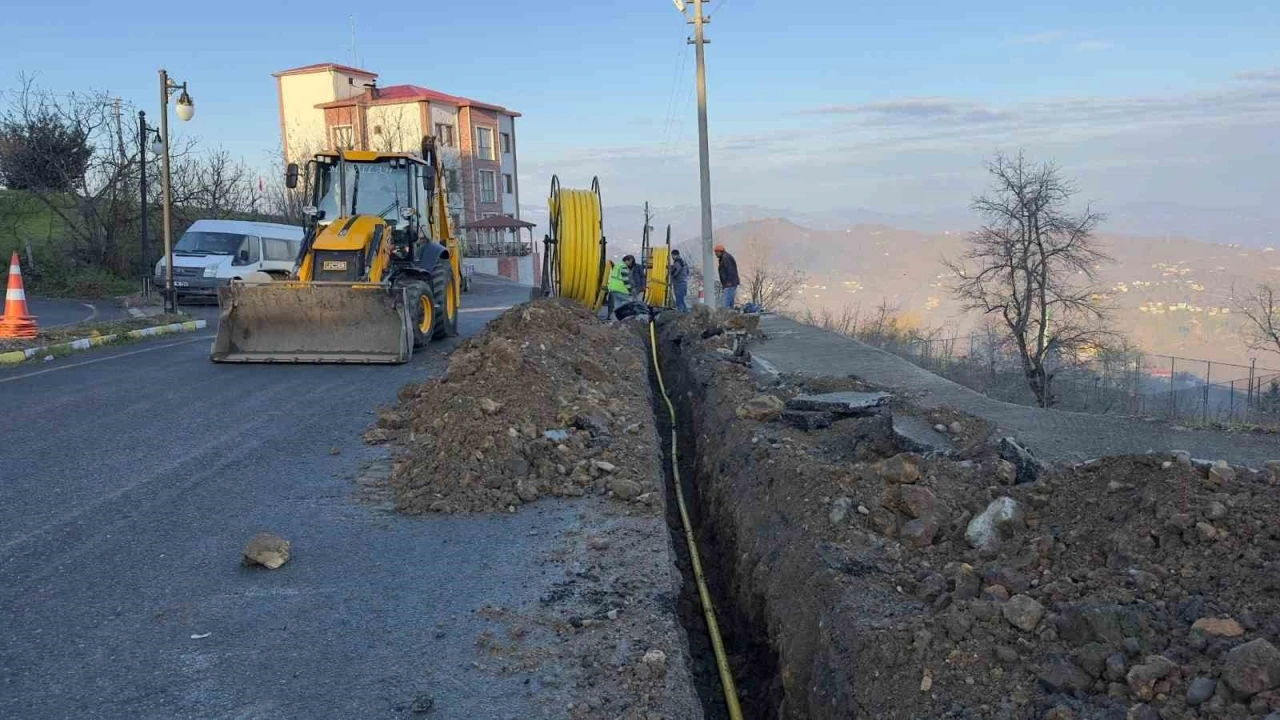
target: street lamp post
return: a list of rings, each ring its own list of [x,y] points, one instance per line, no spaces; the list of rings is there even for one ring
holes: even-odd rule
[[[168,105],[170,96],[176,91],[180,91],[175,110],[180,120],[190,120],[194,112],[194,105],[187,91],[186,83],[176,84],[169,77],[165,69],[159,69],[161,109],[159,130],[162,147],[161,159],[162,169],[162,189],[163,195],[162,218],[165,253],[166,286],[165,291],[165,312],[176,312],[176,296],[174,288],[173,273],[174,266],[172,245],[171,214],[172,199],[171,193],[170,150],[168,131]]]

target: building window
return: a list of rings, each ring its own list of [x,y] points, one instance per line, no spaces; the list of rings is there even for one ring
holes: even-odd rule
[[[513,176],[510,174],[504,174],[503,177],[504,194],[513,194],[514,188]]]
[[[437,123],[435,126],[435,132],[438,143],[444,147],[455,147],[454,129],[453,125],[444,123]]]
[[[504,155],[511,154],[512,151],[511,146],[511,137],[509,133],[500,133],[501,150]]]
[[[462,223],[461,214],[456,212],[451,214],[451,228],[454,232],[456,234]]]
[[[475,132],[476,142],[476,154],[478,158],[485,160],[494,160],[493,133],[492,129],[477,127]]]
[[[445,170],[445,178],[446,192],[451,193],[460,193],[460,185],[458,171],[459,170],[450,168]]]
[[[480,201],[486,203],[492,203],[496,202],[496,179],[494,171],[479,170]]]
[[[331,138],[334,149],[350,149],[354,148],[354,137],[353,130],[351,125],[344,125],[340,126],[333,126],[331,129]]]

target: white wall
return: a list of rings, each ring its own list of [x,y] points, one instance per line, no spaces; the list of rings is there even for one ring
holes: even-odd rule
[[[522,285],[531,286],[535,285],[534,263],[536,259],[535,254],[516,258],[503,258],[479,257],[475,258],[463,257],[462,261],[463,265],[472,265],[475,273],[505,277]],[[506,268],[507,274],[501,272]]]
[[[518,217],[518,211],[515,190],[516,177],[514,121],[512,116],[504,114],[499,114],[499,133],[506,133],[512,140],[512,152],[508,154],[501,154],[501,174],[511,176],[513,184],[512,193],[505,193],[505,187],[503,178],[499,177],[499,191],[502,198],[503,213]],[[501,151],[501,139],[495,139],[500,153]]]
[[[279,83],[281,122],[287,148],[287,162],[302,162],[315,152],[328,149],[329,145],[323,110],[316,108],[316,105],[350,97],[366,90],[362,84],[372,81],[370,76],[352,75],[331,69],[319,69],[313,72],[284,75],[278,77]]]

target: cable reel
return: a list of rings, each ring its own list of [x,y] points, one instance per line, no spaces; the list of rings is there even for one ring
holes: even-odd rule
[[[596,312],[601,307],[605,294],[605,282],[609,269],[607,258],[607,242],[603,230],[603,208],[598,178],[593,178],[590,190],[563,189],[557,176],[553,176],[548,201],[550,219],[548,233],[544,239],[545,250],[542,278],[542,295],[548,297],[562,297],[573,300]]]

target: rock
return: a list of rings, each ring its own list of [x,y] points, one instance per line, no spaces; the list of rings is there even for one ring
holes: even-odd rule
[[[617,471],[617,467],[612,463],[605,461],[593,461],[592,466],[598,471],[611,474]]]
[[[784,403],[776,396],[765,394],[757,396],[738,406],[735,413],[739,419],[751,420],[761,422],[767,422],[779,418],[784,408]]]
[[[865,392],[844,391],[820,394],[801,394],[787,401],[786,406],[790,410],[827,412],[845,416],[869,415],[874,413],[875,409],[885,405],[892,396],[883,392]]]
[[[522,502],[527,503],[535,501],[539,498],[539,493],[537,483],[526,479],[523,479],[516,482],[516,493]]]
[[[890,426],[898,447],[904,450],[922,454],[949,453],[951,449],[950,440],[946,434],[938,432],[925,420],[912,415],[898,414],[893,414],[890,420]]]
[[[1183,467],[1190,468],[1192,467],[1192,457],[1189,451],[1181,450],[1174,450],[1171,454],[1175,462]]]
[[[893,537],[897,535],[898,527],[898,519],[896,513],[889,509],[881,507],[878,507],[871,511],[870,520],[872,527],[882,534],[889,537]]]
[[[1068,707],[1062,706],[1055,706],[1045,713],[1042,720],[1075,720],[1075,715]]]
[[[586,413],[578,415],[574,418],[572,423],[575,428],[589,432],[592,437],[601,437],[610,436],[610,425],[608,419],[602,415],[597,413]]]
[[[434,700],[433,696],[427,693],[421,693],[415,697],[409,708],[411,713],[422,715],[431,713],[434,708]]]
[[[1106,659],[1106,664],[1105,671],[1107,679],[1116,682],[1124,681],[1127,671],[1127,662],[1125,654],[1120,652],[1116,652],[1109,655]]]
[[[1025,514],[1018,502],[1008,497],[1000,497],[990,503],[982,513],[971,520],[966,529],[966,538],[973,547],[979,549],[994,549],[1002,539],[1010,537],[1019,529],[1025,526]]]
[[[1235,693],[1248,697],[1280,686],[1280,652],[1267,640],[1259,638],[1235,647],[1226,654],[1221,677]]]
[[[1200,541],[1207,542],[1213,541],[1218,535],[1217,529],[1209,523],[1199,522],[1195,525]]]
[[[641,660],[642,666],[647,669],[647,676],[651,678],[656,678],[664,676],[666,671],[667,656],[665,652],[657,649],[651,649],[645,652]]]
[[[907,547],[918,548],[926,547],[932,544],[938,528],[938,521],[931,517],[911,519],[899,530],[899,538]]]
[[[857,506],[857,512],[862,515],[866,516],[870,514],[870,510],[865,506],[861,504]]]
[[[480,398],[477,403],[482,412],[486,415],[494,415],[502,409],[503,405],[489,398]]]
[[[933,491],[926,487],[918,485],[901,485],[900,490],[900,497],[907,512],[912,518],[937,517],[939,501]]]
[[[1178,666],[1163,656],[1148,656],[1143,663],[1132,667],[1126,675],[1126,681],[1130,691],[1137,698],[1145,701],[1153,699],[1155,695],[1155,684],[1166,676]]]
[[[880,478],[890,483],[912,484],[918,481],[920,477],[919,465],[915,457],[909,453],[901,453],[876,464],[876,471]]]
[[[965,600],[976,599],[980,592],[981,579],[978,573],[970,564],[960,563],[953,572],[954,593],[957,600]]]
[[[1050,662],[1036,673],[1039,680],[1052,690],[1058,692],[1073,690],[1086,691],[1093,685],[1094,679],[1074,664],[1062,658],[1056,658]]]
[[[1197,677],[1193,679],[1188,687],[1185,698],[1186,704],[1190,706],[1197,706],[1208,701],[1214,695],[1217,688],[1217,681],[1211,678],[1205,677]]]
[[[1073,651],[1071,657],[1077,665],[1095,679],[1102,676],[1106,668],[1108,656],[1108,649],[1104,645],[1097,643],[1090,643]]]
[[[587,538],[588,547],[593,550],[600,551],[608,549],[610,546],[610,541],[605,537],[597,535],[592,535]]]
[[[1032,632],[1039,623],[1044,614],[1044,609],[1042,605],[1031,597],[1019,594],[1014,596],[1002,606],[1002,615],[1011,625],[1025,632]]]
[[[1211,520],[1219,520],[1225,518],[1228,514],[1226,506],[1222,503],[1217,501],[1211,501],[1206,506],[1206,517]]]
[[[1150,705],[1143,703],[1134,706],[1129,709],[1126,715],[1126,720],[1162,720],[1160,712]]]
[[[921,692],[929,692],[933,685],[933,679],[930,672],[927,668],[923,674],[920,684],[920,688]]]
[[[554,442],[563,442],[569,438],[569,433],[563,429],[553,429],[544,431],[543,435],[545,438]]]
[[[824,412],[785,410],[780,415],[782,423],[801,430],[810,431],[830,427],[834,419],[832,414]]]
[[[921,581],[917,587],[916,594],[917,597],[927,602],[933,601],[947,590],[948,584],[946,578],[942,575],[938,573],[928,573]]]
[[[290,557],[290,543],[277,535],[263,532],[257,534],[250,539],[243,551],[243,564],[251,566],[261,566],[272,570],[277,569],[287,562]]]
[[[1000,457],[1016,465],[1016,477],[1018,483],[1026,483],[1035,482],[1041,472],[1048,467],[1039,460],[1028,450],[1020,445],[1012,438],[1006,437],[1001,440],[999,447]]]
[[[996,584],[985,587],[982,591],[981,596],[984,600],[999,602],[1004,603],[1010,599],[1010,593],[1004,586]]]
[[[964,429],[963,424],[958,421],[953,421],[948,427],[949,433],[957,435],[963,433]]]
[[[947,433],[948,429],[947,425],[939,423],[939,424],[934,425],[934,430],[940,433]]]
[[[629,479],[616,477],[610,480],[608,487],[618,498],[629,501],[637,498],[642,494],[643,490],[639,483]]]
[[[1211,636],[1232,638],[1244,635],[1244,628],[1235,620],[1231,618],[1200,618],[1193,623],[1192,631],[1199,631]]]
[[[1236,477],[1236,471],[1224,460],[1218,460],[1210,467],[1208,476],[1210,481],[1215,484],[1221,485],[1234,481]]]
[[[1013,664],[1019,662],[1020,658],[1016,651],[1006,646],[996,646],[996,657],[1003,663],[1008,664]]]
[[[1001,484],[1008,485],[1014,485],[1017,479],[1017,466],[1013,463],[1004,459],[999,459],[996,464],[995,474],[996,478]]]
[[[839,497],[832,504],[829,516],[830,522],[834,525],[838,525],[844,522],[852,505],[852,499],[848,497]]]

